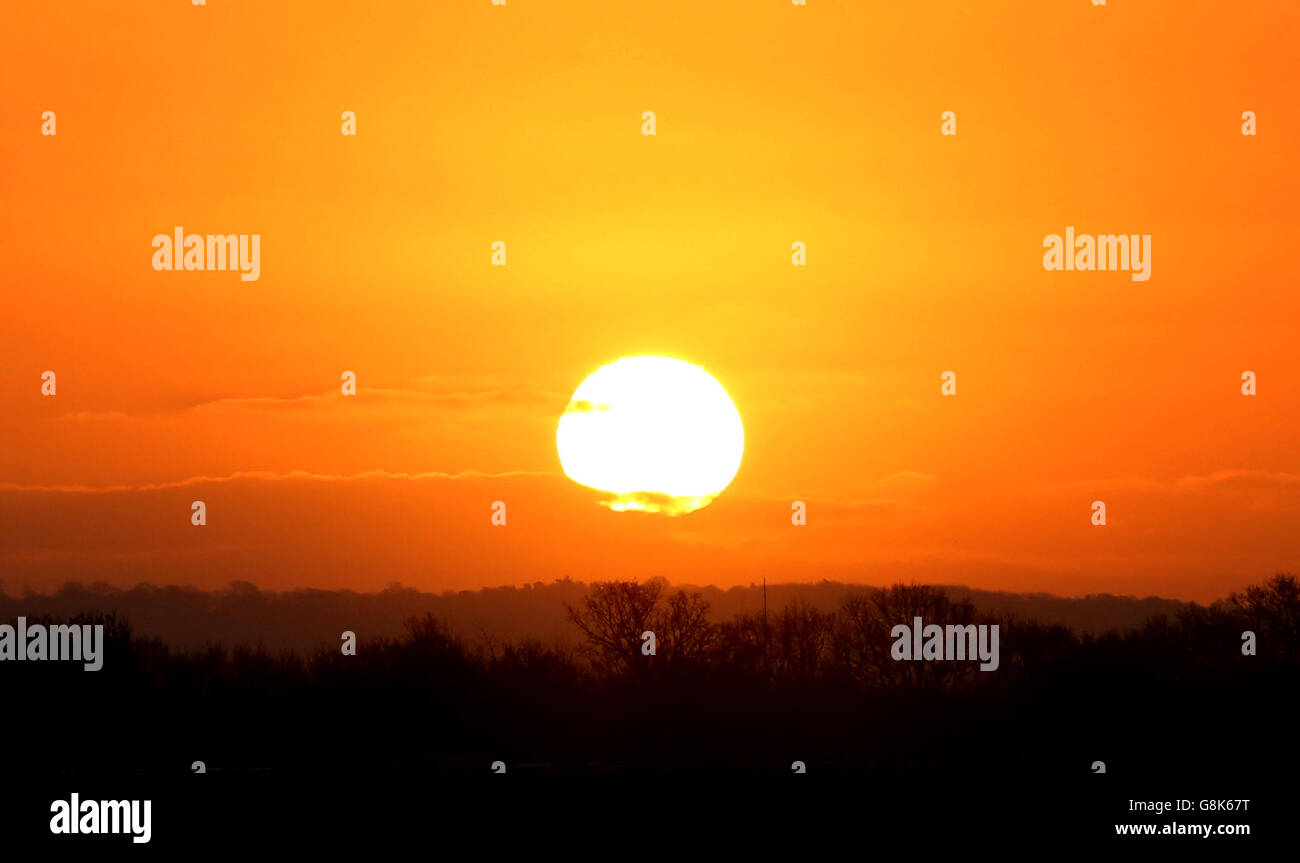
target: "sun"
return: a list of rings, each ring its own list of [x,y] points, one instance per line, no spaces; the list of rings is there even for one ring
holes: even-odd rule
[[[617,511],[635,510],[680,515],[706,506],[729,485],[739,468],[744,448],[744,431],[740,415],[726,390],[704,368],[666,356],[625,357],[596,370],[578,386],[557,426],[557,448],[563,471],[575,482],[612,494],[613,498],[602,503]]]

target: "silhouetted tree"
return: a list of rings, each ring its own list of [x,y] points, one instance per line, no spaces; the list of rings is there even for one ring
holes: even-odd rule
[[[668,597],[664,603],[657,605],[652,615],[650,629],[656,633],[658,657],[662,658],[661,666],[670,671],[679,671],[702,664],[710,655],[718,641],[718,628],[709,621],[709,604],[703,600],[700,593],[689,594],[680,590]]]
[[[709,605],[699,593],[688,594],[680,590],[665,598],[663,592],[666,583],[662,578],[643,582],[617,581],[594,584],[580,607],[567,606],[569,618],[587,638],[583,650],[599,673],[609,676],[629,675],[643,677],[657,671],[666,674],[697,667],[709,658],[718,641],[718,629],[709,619]],[[654,632],[656,653],[650,657],[642,652],[645,632]]]
[[[664,581],[652,580],[644,583],[632,581],[614,581],[594,584],[579,608],[566,604],[569,620],[581,630],[587,639],[583,650],[598,672],[612,676],[644,673],[649,665],[641,660],[642,634],[651,629],[655,609],[663,590]]]
[[[951,662],[897,661],[890,655],[895,639],[890,635],[894,626],[904,624],[910,627],[916,617],[922,618],[925,625],[968,625],[975,621],[975,608],[969,601],[953,602],[944,591],[931,586],[897,584],[871,595],[849,595],[841,603],[842,621],[836,632],[835,653],[850,677],[870,686],[914,686],[943,689],[971,672],[976,663]]]
[[[1279,657],[1286,662],[1294,662],[1300,653],[1300,583],[1294,575],[1278,573],[1262,585],[1251,585],[1240,593],[1231,593],[1228,602],[1240,610],[1259,636],[1261,653]]]
[[[835,615],[818,611],[804,601],[795,600],[770,619],[768,644],[769,666],[774,679],[803,683],[814,680],[821,674],[830,655],[830,649],[835,627]]]

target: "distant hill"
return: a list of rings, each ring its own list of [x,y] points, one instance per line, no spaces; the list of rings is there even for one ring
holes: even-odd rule
[[[192,587],[142,585],[125,590],[103,585],[66,584],[54,594],[0,595],[0,622],[12,622],[17,616],[67,618],[78,613],[114,611],[128,620],[138,635],[157,637],[173,647],[190,648],[214,643],[261,645],[273,650],[307,651],[319,646],[337,646],[340,632],[351,629],[362,639],[400,635],[408,618],[430,613],[448,623],[454,632],[472,642],[502,642],[533,638],[549,643],[574,643],[576,632],[566,619],[565,604],[580,604],[588,588],[586,583],[565,579],[552,582],[436,594],[394,584],[379,593],[315,590],[263,591],[248,582],[234,582],[228,590],[205,592]],[[1077,598],[982,591],[959,586],[943,586],[956,599],[969,598],[980,612],[1012,614],[1017,618],[1064,625],[1077,632],[1094,634],[1109,630],[1130,630],[1154,615],[1173,615],[1190,604],[1156,597],[1139,598],[1102,594]],[[824,611],[835,607],[846,594],[877,589],[870,586],[825,581],[813,584],[781,584],[767,586],[769,611],[777,611],[796,599]],[[704,594],[716,621],[763,609],[763,590],[760,585],[727,589],[681,585],[683,589]]]

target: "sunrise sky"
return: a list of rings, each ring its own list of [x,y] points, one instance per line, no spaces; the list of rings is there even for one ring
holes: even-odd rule
[[[394,580],[432,591],[573,578],[651,577],[722,586],[768,580],[932,581],[1066,594],[1106,591],[1209,600],[1280,570],[1300,570],[1296,233],[1300,6],[1222,2],[858,2],[757,0],[626,3],[528,0],[382,3],[49,2],[7,5],[0,18],[0,253],[0,578],[9,592],[83,582],[379,588]],[[559,470],[555,426],[574,388],[601,364],[656,353],[702,365],[728,390],[744,422],[745,456],[734,482],[712,505],[683,517],[611,512]],[[197,233],[260,233],[261,278],[247,283],[234,272],[155,272],[150,238],[178,226]],[[1151,277],[1043,270],[1043,238],[1070,225],[1082,233],[1152,234]],[[791,501],[807,501],[808,526],[790,525]],[[508,526],[490,525],[491,501],[508,503]],[[207,502],[208,525],[190,525],[190,501]],[[494,240],[508,243],[508,267],[490,266]],[[342,371],[357,372],[358,396],[339,394]],[[958,395],[940,396],[942,371],[956,371]],[[1257,372],[1258,396],[1241,395],[1242,371]],[[42,371],[57,372],[57,396],[41,396]],[[790,265],[794,240],[807,243],[807,267]],[[339,134],[344,110],[357,113],[356,137]],[[1090,524],[1095,499],[1108,504],[1107,526]],[[41,112],[56,112],[57,135],[41,135]],[[956,112],[958,135],[939,134],[945,110]],[[1245,110],[1257,112],[1258,135],[1240,134]],[[640,134],[645,110],[657,112],[657,135]]]

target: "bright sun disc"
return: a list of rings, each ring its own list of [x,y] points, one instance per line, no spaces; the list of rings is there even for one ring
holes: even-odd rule
[[[724,388],[700,366],[664,356],[641,356],[620,359],[593,372],[575,391],[557,427],[557,449],[564,473],[576,482],[616,496],[605,504],[616,511],[637,510],[677,515],[707,506],[731,481],[740,466],[744,444],[744,431],[739,413]]]

